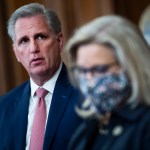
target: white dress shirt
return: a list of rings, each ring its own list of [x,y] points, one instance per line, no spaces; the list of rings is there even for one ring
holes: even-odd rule
[[[35,95],[35,91],[40,87],[38,85],[34,83],[32,79],[30,78],[31,93],[29,103],[28,120],[27,130],[26,139],[26,148],[24,149],[29,150],[30,141],[31,133],[32,126],[33,122],[34,116],[35,111],[38,100],[38,98],[36,94]],[[47,123],[48,115],[51,103],[53,93],[55,85],[56,82],[59,75],[60,71],[62,67],[62,62],[59,68],[51,79],[46,82],[42,87],[48,91],[48,93],[45,98],[46,106],[47,117],[46,118],[46,125]]]

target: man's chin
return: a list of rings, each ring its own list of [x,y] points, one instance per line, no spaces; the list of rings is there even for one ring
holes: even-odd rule
[[[42,76],[41,77],[46,75],[47,73],[48,75],[48,71],[45,69],[35,69],[31,71],[33,72],[29,73],[33,76],[40,76],[38,77]]]

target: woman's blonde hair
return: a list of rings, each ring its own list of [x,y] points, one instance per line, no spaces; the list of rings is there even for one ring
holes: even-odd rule
[[[123,17],[110,15],[111,16],[105,16],[97,18],[83,26],[77,30],[76,30],[74,34],[68,41],[65,48],[65,52],[67,53],[68,59],[68,66],[69,74],[71,81],[74,85],[78,86],[78,81],[74,73],[71,68],[75,65],[76,65],[76,57],[77,51],[79,46],[86,43],[91,43],[104,44],[111,45],[121,66],[124,68],[128,75],[131,81],[132,89],[131,101],[134,102],[140,102],[145,104],[150,105],[150,50],[142,34],[138,28],[132,23]]]

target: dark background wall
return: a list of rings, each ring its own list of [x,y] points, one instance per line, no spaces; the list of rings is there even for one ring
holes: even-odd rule
[[[25,4],[27,4],[33,2],[38,2],[42,4],[44,4],[51,9],[57,12],[63,24],[63,32],[65,36],[65,41],[69,38],[73,31],[80,26],[85,23],[96,17],[109,14],[116,14],[121,15],[127,18],[133,22],[137,25],[138,25],[141,15],[145,8],[150,4],[150,0],[95,0],[0,0],[0,56],[0,95],[1,95],[28,79],[28,76],[26,72],[22,66],[18,63],[13,53],[12,48],[12,44],[7,34],[7,30],[6,29],[7,25],[7,21],[10,16],[11,13],[17,8]],[[66,61],[66,59],[63,53],[62,54],[63,60]]]

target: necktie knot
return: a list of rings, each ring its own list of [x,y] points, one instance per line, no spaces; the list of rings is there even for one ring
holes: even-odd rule
[[[39,99],[40,98],[45,98],[46,94],[47,96],[48,91],[46,89],[42,88],[38,88],[36,91],[36,93]]]

